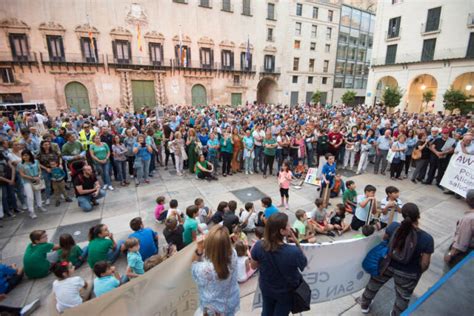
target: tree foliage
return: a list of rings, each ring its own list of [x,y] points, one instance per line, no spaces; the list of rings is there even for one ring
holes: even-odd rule
[[[444,104],[444,108],[447,110],[453,110],[457,108],[461,109],[462,110],[467,105],[466,101],[469,97],[462,91],[451,88],[444,93],[443,98]]]
[[[311,99],[313,103],[317,103],[320,102],[321,98],[321,92],[319,90],[314,92]]]
[[[343,94],[341,98],[342,102],[346,105],[351,105],[354,103],[355,99],[355,98],[357,94],[355,91],[349,90]]]
[[[393,108],[399,105],[403,94],[402,90],[398,87],[396,87],[386,86],[382,97],[384,105],[390,108]]]
[[[427,90],[423,92],[423,102],[428,103],[432,101],[433,101],[434,97],[434,94],[432,90]]]

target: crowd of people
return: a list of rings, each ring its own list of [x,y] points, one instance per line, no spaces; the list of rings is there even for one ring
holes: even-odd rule
[[[307,263],[299,243],[316,243],[320,235],[337,236],[351,230],[361,230],[364,236],[385,228],[386,240],[393,240],[400,251],[412,229],[417,231],[420,241],[405,270],[406,262],[392,265],[383,276],[371,280],[360,301],[363,313],[369,310],[370,303],[380,286],[393,276],[396,280],[397,298],[393,311],[396,316],[405,309],[422,272],[427,269],[433,248],[433,238],[418,228],[419,210],[414,203],[401,203],[396,185],[386,186],[386,198],[378,203],[375,198],[376,188],[369,183],[359,195],[354,180],[343,181],[338,166],[358,173],[369,172],[368,165],[373,164],[373,173],[385,176],[388,167],[391,181],[409,179],[415,183],[432,184],[434,178],[438,187],[451,157],[457,150],[469,155],[474,155],[473,121],[470,116],[453,116],[440,113],[410,114],[403,112],[389,113],[383,107],[302,105],[294,106],[248,104],[240,107],[209,106],[203,107],[169,106],[161,114],[147,108],[133,114],[106,106],[98,110],[98,115],[62,111],[57,117],[35,112],[4,115],[0,127],[0,181],[2,197],[0,218],[14,217],[27,210],[32,219],[37,217],[35,210],[46,212],[52,198],[56,207],[73,200],[69,192],[72,188],[79,207],[86,212],[92,211],[107,191],[114,191],[117,185],[125,187],[134,182],[136,186],[150,184],[149,179],[168,169],[171,160],[177,178],[189,172],[198,179],[210,181],[240,173],[248,175],[276,176],[282,202],[277,208],[269,197],[262,198],[260,211],[250,202],[239,209],[236,201],[220,202],[214,213],[200,197],[182,213],[176,200],[158,196],[154,214],[157,222],[165,224],[164,235],[169,247],[165,255],[159,255],[157,232],[144,226],[141,218],[131,219],[130,226],[134,232],[125,240],[116,240],[103,223],[90,228],[88,247],[80,249],[70,234],[61,235],[59,245],[49,243],[46,231],[36,230],[30,234],[31,243],[25,251],[23,269],[5,266],[0,278],[7,293],[20,282],[24,273],[29,279],[42,278],[52,272],[57,278],[52,287],[58,312],[78,305],[92,296],[99,296],[144,273],[178,251],[196,241],[197,247],[193,259],[192,274],[199,290],[201,311],[207,315],[233,315],[239,308],[239,282],[245,282],[258,270],[263,299],[263,315],[287,315],[292,309],[291,289],[302,282],[301,272]],[[304,177],[309,168],[320,168],[322,190],[313,210],[295,210],[296,219],[292,225],[283,209],[289,210],[289,191],[293,180]],[[454,243],[446,263],[474,247],[472,239],[464,234],[461,242]],[[73,274],[86,261],[96,276],[93,285]],[[127,270],[120,274],[112,264],[122,253],[127,255]],[[342,200],[330,211],[329,199],[340,195]],[[400,225],[397,220],[397,212],[404,218]],[[352,214],[351,222],[345,220],[346,214]],[[214,295],[225,292],[226,296]]]

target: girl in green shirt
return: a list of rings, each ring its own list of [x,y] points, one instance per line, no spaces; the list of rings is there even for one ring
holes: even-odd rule
[[[58,262],[65,261],[72,263],[76,269],[80,267],[84,262],[87,255],[87,247],[85,247],[83,251],[75,242],[74,238],[69,234],[61,234],[59,241],[59,246],[62,248],[57,251],[58,255]]]
[[[103,190],[109,189],[109,190],[113,191],[114,189],[111,183],[110,174],[110,160],[109,162],[110,154],[110,149],[106,143],[101,142],[99,134],[94,137],[94,143],[90,145],[89,151],[92,158],[95,164],[101,175],[103,182]]]
[[[264,157],[264,164],[263,177],[266,178],[267,167],[268,167],[270,176],[272,176],[273,172],[273,163],[275,158],[277,145],[278,145],[276,140],[272,135],[270,131],[267,131],[263,142],[264,151],[263,149]]]

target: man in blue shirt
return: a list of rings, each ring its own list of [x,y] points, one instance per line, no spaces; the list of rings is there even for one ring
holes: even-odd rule
[[[380,162],[382,162],[381,170],[380,171],[382,175],[385,175],[385,171],[387,166],[387,155],[392,144],[391,134],[391,130],[390,129],[386,129],[383,136],[379,136],[376,141],[375,146],[376,150],[376,154],[374,170],[374,174],[378,174]]]
[[[270,197],[265,197],[261,199],[262,208],[263,207],[265,208],[264,213],[264,222],[266,222],[270,216],[280,211],[272,204],[272,201]]]
[[[134,238],[138,239],[140,246],[139,251],[142,257],[143,261],[154,255],[158,253],[158,236],[156,232],[149,228],[144,228],[144,226],[141,217],[135,217],[130,222],[130,226],[134,233],[130,234],[128,238]]]

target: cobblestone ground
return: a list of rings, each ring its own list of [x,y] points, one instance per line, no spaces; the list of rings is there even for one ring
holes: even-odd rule
[[[279,205],[279,193],[276,177],[264,179],[261,175],[245,175],[241,173],[211,182],[197,180],[193,175],[187,174],[183,177],[176,177],[172,171],[165,171],[161,168],[157,171],[150,184],[137,187],[133,185],[126,188],[116,187],[116,191],[108,191],[106,196],[92,212],[84,213],[79,208],[75,199],[73,203],[62,202],[59,207],[49,206],[47,213],[38,213],[38,219],[32,220],[25,214],[20,214],[16,218],[1,221],[0,244],[2,262],[8,264],[15,263],[22,266],[22,256],[29,241],[28,234],[34,229],[46,229],[50,239],[56,241],[60,233],[67,232],[73,234],[76,239],[81,240],[80,247],[86,244],[87,229],[94,224],[100,222],[107,224],[116,239],[126,238],[130,232],[129,221],[132,217],[141,216],[146,226],[156,229],[160,234],[160,246],[166,243],[161,233],[164,227],[154,221],[153,211],[156,197],[160,195],[178,200],[180,209],[184,209],[198,197],[202,197],[207,205],[215,209],[219,201],[236,200],[242,208],[245,200],[257,199],[260,194],[268,195]],[[413,296],[420,296],[443,275],[443,255],[454,233],[456,222],[468,208],[464,202],[441,192],[436,186],[416,185],[407,180],[392,181],[386,176],[367,174],[356,176],[351,172],[342,172],[356,182],[358,192],[362,192],[363,188],[367,183],[377,186],[377,199],[384,198],[384,188],[388,185],[395,185],[400,189],[403,202],[414,202],[421,208],[421,227],[432,235],[435,241],[435,250],[429,270],[422,277]],[[43,279],[34,281],[25,279],[1,304],[13,306],[20,306],[37,298],[42,298],[42,306],[34,315],[47,315],[46,298],[51,292],[54,276],[51,275]],[[360,293],[353,294],[330,302],[314,305],[308,315],[360,315],[360,309],[354,300]],[[317,195],[316,188],[310,185],[304,185],[300,190],[290,189],[290,221],[294,220],[294,212],[300,208],[309,211],[313,208],[313,202]],[[372,315],[388,315],[395,296],[392,283],[388,283],[377,297],[372,306]],[[241,311],[238,315],[258,315],[259,311],[251,311],[251,304],[256,285],[257,278],[253,278],[241,287]],[[88,266],[84,265],[76,272],[87,280],[92,280],[92,273]],[[115,264],[121,273],[126,269],[126,260],[122,258]],[[350,238],[352,234],[347,234],[340,238]],[[324,236],[321,241],[333,239]],[[338,203],[340,199],[334,199],[332,204]],[[261,203],[256,203],[258,209]],[[345,221],[351,221],[349,216]]]

